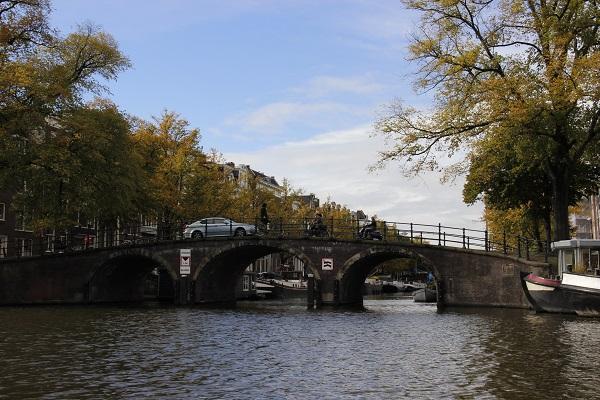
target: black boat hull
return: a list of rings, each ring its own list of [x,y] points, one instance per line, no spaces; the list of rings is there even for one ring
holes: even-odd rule
[[[522,278],[523,288],[527,298],[535,311],[539,312],[560,313],[575,314],[585,316],[600,316],[600,290],[596,289],[565,285],[562,284],[555,287],[546,285],[527,278],[530,276],[526,274]]]

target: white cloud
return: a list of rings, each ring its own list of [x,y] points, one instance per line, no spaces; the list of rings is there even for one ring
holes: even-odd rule
[[[432,173],[426,174],[418,178],[409,179],[402,176],[398,169],[391,166],[387,169],[376,173],[369,173],[366,168],[376,160],[378,150],[384,149],[383,140],[369,136],[371,129],[368,125],[352,129],[325,133],[303,141],[290,142],[247,153],[225,153],[226,160],[246,164],[269,175],[274,175],[279,181],[286,177],[294,187],[301,188],[308,193],[315,193],[323,202],[329,197],[334,201],[347,205],[350,209],[361,209],[371,215],[375,214],[388,221],[433,224],[478,229],[482,228],[481,217],[482,209],[480,205],[468,207],[462,203],[462,178],[453,186],[439,184],[439,175]]]
[[[242,114],[229,119],[227,125],[237,126],[246,131],[253,131],[260,132],[264,134],[273,134],[279,132],[289,123],[303,121],[308,121],[319,115],[331,113],[342,113],[350,111],[350,107],[345,105],[333,102],[306,103],[296,102],[275,102],[263,106],[253,111]]]
[[[308,84],[300,88],[293,89],[295,92],[315,97],[321,97],[338,93],[346,93],[363,95],[378,92],[382,90],[384,86],[375,82],[368,78],[362,77],[351,77],[321,76],[317,76],[309,81]]]

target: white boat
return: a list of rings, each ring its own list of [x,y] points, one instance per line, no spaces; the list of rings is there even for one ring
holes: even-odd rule
[[[525,294],[533,309],[540,312],[567,313],[590,316],[600,316],[600,240],[577,239],[560,241],[552,243],[552,248],[558,251],[558,277],[543,277],[530,273],[522,273],[522,283]]]
[[[416,302],[436,302],[437,300],[437,292],[435,289],[431,289],[426,287],[416,290],[413,295],[413,300]]]

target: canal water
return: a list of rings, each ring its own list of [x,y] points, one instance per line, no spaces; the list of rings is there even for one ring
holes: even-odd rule
[[[449,309],[439,314],[434,305],[414,303],[409,297],[367,298],[364,311],[306,310],[302,303],[257,302],[241,303],[234,309],[179,308],[159,305],[95,307],[20,307],[0,308],[0,399],[391,399],[490,398],[513,399],[600,398],[600,320],[557,315],[537,315],[524,310],[496,309]]]

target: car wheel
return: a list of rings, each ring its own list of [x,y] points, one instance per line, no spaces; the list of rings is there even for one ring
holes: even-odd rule
[[[201,239],[203,236],[202,232],[198,231],[194,231],[191,236],[194,239]]]
[[[242,228],[239,228],[235,230],[234,236],[244,236],[246,235],[246,231]]]

